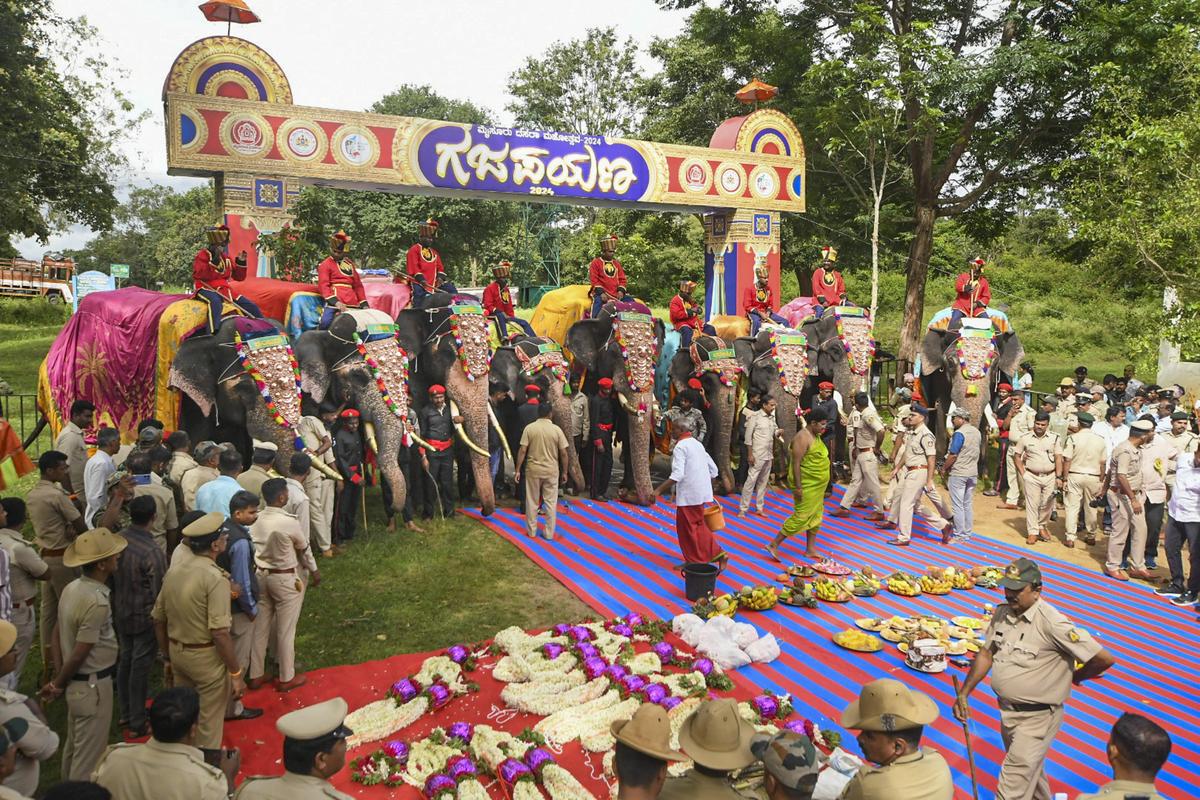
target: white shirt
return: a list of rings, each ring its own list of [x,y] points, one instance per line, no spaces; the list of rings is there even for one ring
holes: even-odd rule
[[[310,529],[310,509],[309,498],[302,484],[290,477],[286,479],[288,491],[288,499],[283,508],[289,513],[297,517],[303,531],[307,534]]]
[[[1200,522],[1200,468],[1194,467],[1194,453],[1183,453],[1178,456],[1176,463],[1175,486],[1168,503],[1168,513],[1174,521],[1194,523]]]
[[[713,497],[711,481],[719,474],[717,467],[701,443],[692,436],[679,440],[673,449],[671,479],[676,482],[676,506],[694,506],[713,502]]]
[[[1129,427],[1123,424],[1114,429],[1106,420],[1104,426],[1098,431],[1105,438],[1107,445],[1106,460],[1111,461],[1113,451],[1115,447],[1123,441],[1127,440],[1129,435]]]
[[[1167,433],[1171,432],[1172,424],[1171,415],[1169,414],[1164,417],[1160,417],[1156,415],[1156,432],[1161,433]]]
[[[98,449],[95,454],[87,461],[84,472],[84,487],[86,502],[84,521],[89,528],[93,527],[93,517],[107,506],[107,497],[106,484],[108,479],[117,469],[112,457],[107,453]]]

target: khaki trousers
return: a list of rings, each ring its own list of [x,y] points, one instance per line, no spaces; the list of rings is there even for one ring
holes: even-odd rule
[[[279,672],[278,677],[281,682],[287,682],[295,678],[295,652],[294,643],[295,633],[303,602],[306,587],[295,572],[275,574],[259,571],[259,582],[261,593],[258,616],[255,622],[249,672],[251,678],[264,677],[267,646],[274,633]]]
[[[113,707],[113,684],[112,675],[101,679],[71,680],[66,689],[65,696],[68,712],[66,728],[63,738],[62,777],[68,780],[88,781],[107,747]]]
[[[1049,785],[1044,769],[1044,762],[1063,721],[1064,709],[1061,704],[1049,710],[1026,712],[1001,709],[1001,732],[1006,751],[999,774],[995,796],[996,800],[1051,800]]]
[[[219,749],[222,745],[224,719],[232,691],[232,686],[226,666],[213,646],[201,648],[186,648],[172,642],[169,650],[175,685],[195,688],[200,696],[200,714],[198,722],[198,730],[194,746],[203,749]]]
[[[894,469],[889,483],[887,503],[887,521],[893,524],[898,524],[900,513],[900,500],[903,493],[902,487],[908,471],[903,466],[897,465]]]
[[[742,514],[748,511],[752,500],[760,513],[764,510],[765,494],[770,482],[773,458],[766,458],[756,457],[754,465],[748,467],[746,478],[743,485],[739,509]]]
[[[310,537],[316,552],[324,552],[331,549],[332,545],[331,535],[334,509],[335,481],[320,474],[314,468],[305,482],[304,488],[310,502]]]
[[[69,583],[80,576],[80,569],[64,567],[61,556],[42,557],[48,567],[47,578],[42,584],[40,632],[43,651],[49,650],[53,629],[58,619],[58,603],[62,592]]]
[[[883,508],[883,504],[878,473],[878,461],[873,451],[866,450],[856,454],[853,462],[851,480],[842,499],[840,504],[843,509],[850,509],[856,500],[863,499],[871,503],[874,511],[879,511]]]
[[[1130,551],[1128,562],[1131,569],[1138,570],[1145,570],[1144,554],[1147,537],[1147,525],[1145,515],[1145,494],[1139,490],[1135,492],[1143,510],[1137,514],[1133,510],[1131,500],[1128,496],[1111,491],[1108,494],[1109,505],[1112,510],[1112,532],[1107,546],[1106,569],[1113,571],[1121,568],[1126,541],[1130,539]]]
[[[254,638],[254,633],[256,620],[251,620],[246,614],[235,611],[232,615],[232,620],[230,632],[236,659],[240,669],[244,671],[248,670]],[[227,707],[226,717],[236,716],[242,712],[243,706],[240,700],[231,694]]]
[[[525,510],[526,532],[531,539],[537,536],[539,504],[545,508],[545,520],[544,537],[548,540],[553,540],[555,535],[558,494],[558,483],[557,476],[545,477],[525,474]]]
[[[1012,441],[1006,450],[1005,468],[1008,479],[1008,488],[1005,499],[1005,502],[1011,505],[1018,505],[1022,490],[1021,481],[1016,470],[1014,457],[1015,441]]]
[[[1064,501],[1065,509],[1065,528],[1067,541],[1073,541],[1076,537],[1080,508],[1082,507],[1084,516],[1085,532],[1094,535],[1098,532],[1099,509],[1093,507],[1089,504],[1099,495],[1100,480],[1098,475],[1094,475],[1071,472],[1068,476]]]
[[[12,650],[16,655],[16,662],[12,672],[0,679],[0,687],[16,692],[36,631],[36,616],[32,599],[28,604],[21,600],[22,607],[13,609],[10,621],[17,629],[17,638]]]
[[[935,530],[939,531],[951,524],[947,518],[952,515],[936,486],[930,492],[927,488],[926,479],[929,474],[927,469],[909,469],[906,474],[902,485],[899,505],[898,538],[902,541],[908,541],[911,537],[913,517],[918,510]],[[921,503],[922,497],[928,497],[935,510],[932,514]]]
[[[1039,475],[1026,469],[1023,480],[1024,484],[1027,536],[1037,536],[1040,530],[1048,528],[1055,501],[1055,475],[1053,471]]]

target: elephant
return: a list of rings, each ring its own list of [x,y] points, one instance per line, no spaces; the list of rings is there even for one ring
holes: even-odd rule
[[[793,333],[774,336],[770,329],[762,329],[756,337],[741,337],[734,341],[734,349],[738,363],[747,379],[747,389],[753,388],[776,401],[776,419],[785,442],[790,443],[798,429],[797,411],[809,377],[810,347]]]
[[[245,456],[250,452],[252,439],[272,442],[279,448],[275,468],[286,475],[291,456],[296,452],[294,431],[275,419],[254,379],[241,362],[236,340],[239,333],[249,339],[256,335],[268,337],[256,341],[271,344],[249,354],[250,362],[263,378],[279,416],[293,427],[300,421],[300,400],[286,348],[287,339],[267,321],[235,317],[226,319],[213,335],[193,336],[183,341],[173,359],[168,378],[169,387],[182,392],[179,428],[188,431],[194,442],[209,439],[232,442]]]
[[[490,373],[496,380],[508,388],[510,395],[518,405],[525,402],[525,385],[536,384],[541,388],[541,401],[552,404],[552,421],[562,430],[568,441],[572,441],[570,397],[564,391],[569,369],[560,347],[548,338],[519,335],[508,345],[497,348],[492,357]],[[568,475],[575,487],[582,487],[584,483],[583,472],[576,449],[572,445],[568,450]],[[514,457],[519,442],[509,442]]]
[[[1016,333],[1011,330],[999,330],[987,324],[978,327],[969,325],[960,330],[928,329],[923,340],[916,371],[920,384],[920,393],[931,407],[937,410],[936,420],[931,427],[940,429],[949,414],[950,402],[969,411],[971,424],[976,427],[981,426],[984,408],[988,405],[994,385],[1015,373],[1024,357],[1024,350]],[[946,436],[938,435],[939,457],[946,447]]]
[[[689,378],[699,377],[709,406],[705,411],[705,422],[708,432],[708,449],[718,467],[719,494],[731,494],[735,488],[733,472],[731,466],[731,442],[736,410],[737,380],[742,369],[732,349],[719,337],[702,334],[693,339],[701,365],[696,365],[688,350],[676,350],[670,359],[667,369],[672,387],[678,392],[686,388]]]
[[[650,451],[655,403],[654,386],[657,353],[662,351],[664,332],[663,322],[633,309],[645,308],[639,304],[620,304],[605,306],[597,318],[577,321],[568,329],[565,343],[573,358],[588,371],[587,385],[589,392],[595,391],[596,383],[602,376],[612,379],[614,392],[626,413],[629,433],[625,446],[629,448],[627,460],[631,467],[634,496],[632,501],[644,506],[652,505],[655,498],[650,473]]]
[[[488,375],[491,357],[488,322],[481,314],[456,314],[451,305],[456,297],[442,291],[427,296],[423,308],[402,310],[396,319],[399,339],[406,352],[415,355],[415,364],[411,374],[410,387],[417,406],[423,405],[430,386],[440,384],[445,387],[448,401],[457,405],[463,418],[461,437],[470,449],[470,465],[483,516],[489,516],[495,511],[495,492],[491,477],[487,447],[489,426]]]
[[[404,378],[408,365],[394,338],[381,333],[372,334],[364,329],[364,348],[374,363],[374,368],[359,351],[356,339],[364,323],[388,325],[391,319],[378,310],[337,314],[327,330],[311,330],[303,333],[296,339],[295,352],[301,370],[302,388],[317,404],[327,399],[337,404],[346,403],[359,411],[364,429],[369,425],[376,438],[366,437],[370,446],[377,449],[379,467],[392,492],[394,508],[403,508],[408,489],[399,461],[404,438],[409,403],[408,390]],[[387,388],[388,398],[383,397],[379,381]]]

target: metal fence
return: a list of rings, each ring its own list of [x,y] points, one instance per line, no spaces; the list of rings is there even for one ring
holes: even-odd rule
[[[28,455],[35,460],[43,452],[52,448],[52,440],[49,425],[45,426],[38,435],[29,441],[37,429],[41,416],[37,406],[36,395],[29,394],[0,395],[0,415],[8,421],[25,446]]]

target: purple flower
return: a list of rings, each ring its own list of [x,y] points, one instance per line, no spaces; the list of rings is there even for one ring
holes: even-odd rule
[[[638,612],[630,612],[625,615],[625,621],[629,626],[634,627],[644,624],[644,618]]]
[[[415,698],[420,692],[420,686],[415,680],[410,677],[406,677],[393,684],[391,688],[391,694],[401,703],[405,703]]]
[[[663,702],[670,694],[669,690],[661,684],[653,683],[645,687],[644,692],[644,696],[646,701],[657,704]]]
[[[585,673],[590,681],[600,677],[606,673],[608,666],[607,662],[603,658],[597,657],[585,659],[583,666]]]
[[[784,728],[792,732],[803,735],[808,735],[805,726],[805,721],[800,719],[794,719],[784,723]]]
[[[444,683],[436,682],[429,686],[426,691],[430,699],[430,704],[433,709],[439,708],[448,703],[452,696],[448,687]]]
[[[624,665],[618,664],[612,664],[607,669],[607,673],[610,679],[616,681],[621,681],[629,674],[629,670]]]
[[[408,761],[410,749],[408,744],[401,740],[393,740],[386,742],[382,749],[390,756],[404,764]]]
[[[447,763],[447,770],[449,775],[457,782],[461,782],[466,779],[477,775],[477,768],[473,761],[467,756],[460,755],[452,757]]]
[[[668,711],[670,711],[682,703],[682,699],[674,696],[667,696],[661,703],[662,707]]]
[[[571,625],[565,623],[561,623],[554,626],[553,631],[556,636],[567,636],[571,629]]]
[[[523,778],[528,778],[533,777],[530,768],[524,763],[512,758],[508,758],[501,762],[497,770],[499,777],[508,784],[512,785]]]
[[[646,679],[639,675],[631,674],[624,677],[621,682],[625,689],[631,693],[636,693],[641,691],[646,687],[647,683]]]
[[[535,773],[539,773],[546,765],[556,763],[553,755],[544,748],[540,747],[534,747],[528,751],[525,757],[525,764]]]
[[[600,656],[600,652],[594,645],[589,642],[581,642],[576,647],[576,651],[585,659],[595,658]]]
[[[452,796],[456,791],[456,784],[454,780],[448,776],[442,773],[435,773],[427,779],[424,786],[423,793],[428,800],[433,800],[447,793]]]
[[[593,632],[588,628],[580,625],[570,627],[570,635],[576,643],[591,641],[594,637]]]
[[[628,624],[622,623],[618,623],[611,626],[610,631],[614,634],[630,638],[634,635],[634,631]]]
[[[661,663],[668,664],[674,661],[676,655],[675,648],[668,642],[663,641],[654,644],[652,648],[653,652],[658,656]]]
[[[693,670],[700,672],[703,676],[708,677],[713,672],[714,666],[713,662],[707,658],[697,658],[693,664]]]
[[[562,645],[551,642],[543,645],[542,649],[546,658],[553,660],[558,658],[564,651],[564,647]]]
[[[449,727],[448,732],[448,737],[459,739],[465,744],[469,744],[473,737],[474,730],[472,724],[467,722],[456,722]]]
[[[446,651],[446,655],[454,662],[461,665],[470,658],[470,651],[464,646],[460,645],[456,645],[451,647]]]
[[[779,702],[774,696],[767,694],[763,694],[756,697],[752,700],[752,706],[759,714],[764,719],[774,719],[779,710]]]

